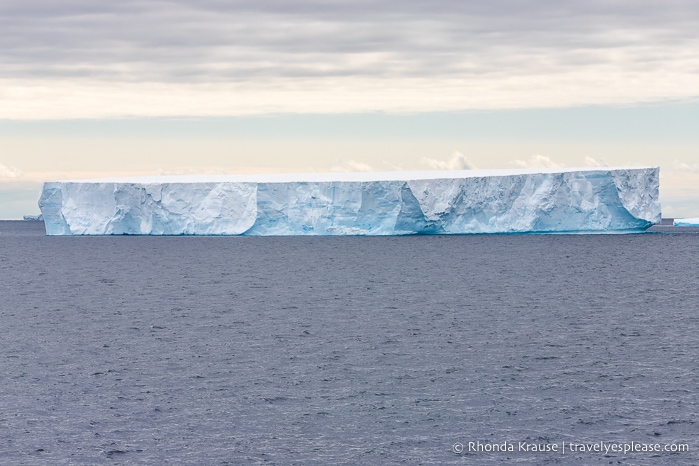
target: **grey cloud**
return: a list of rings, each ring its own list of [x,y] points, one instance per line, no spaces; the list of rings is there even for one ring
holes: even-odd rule
[[[59,79],[94,78],[132,81],[199,82],[257,79],[267,77],[298,77],[353,76],[416,77],[473,75],[552,67],[559,69],[612,61],[624,50],[639,67],[656,66],[681,48],[697,48],[699,24],[699,4],[691,1],[646,2],[640,1],[564,1],[560,2],[518,1],[466,2],[446,0],[426,1],[303,1],[273,0],[247,1],[199,0],[95,2],[82,0],[64,1],[30,1],[6,0],[0,8],[0,77],[29,79],[51,77]],[[616,51],[610,58],[604,52]]]

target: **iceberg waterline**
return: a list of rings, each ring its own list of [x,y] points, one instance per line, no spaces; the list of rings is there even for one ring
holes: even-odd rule
[[[385,235],[497,233],[612,232],[640,231],[660,222],[659,171],[657,167],[641,168],[608,168],[556,170],[490,170],[476,171],[357,173],[168,177],[59,181],[44,183],[39,203],[48,235],[110,235],[114,234],[167,235]]]

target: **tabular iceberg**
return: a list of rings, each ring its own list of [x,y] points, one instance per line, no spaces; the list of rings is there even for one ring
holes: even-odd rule
[[[677,218],[673,220],[673,226],[681,226],[685,227],[688,226],[699,227],[699,218],[685,218],[683,219]]]
[[[538,170],[489,170],[259,175],[160,177],[45,182],[39,202],[48,235],[110,235],[114,234],[165,235],[390,235],[427,234],[597,232],[641,231],[660,222],[659,168],[651,167]]]

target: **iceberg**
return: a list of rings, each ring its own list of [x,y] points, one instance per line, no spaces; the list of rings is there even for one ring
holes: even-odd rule
[[[48,235],[375,235],[506,233],[597,233],[642,231],[661,220],[658,167],[642,168],[620,168],[433,171],[196,176],[169,176],[44,182],[39,202]]]
[[[677,218],[673,220],[673,226],[678,226],[685,227],[689,226],[692,227],[699,227],[699,218]]]

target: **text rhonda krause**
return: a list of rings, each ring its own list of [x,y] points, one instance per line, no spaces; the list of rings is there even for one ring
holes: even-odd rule
[[[506,441],[502,443],[482,443],[477,441],[467,443],[467,448],[463,449],[463,444],[458,443],[454,445],[453,451],[460,454],[465,450],[469,452],[558,452],[564,454],[568,452],[579,453],[583,452],[598,453],[635,453],[689,452],[689,444],[668,444],[631,442],[627,443],[619,442],[606,442],[584,443],[575,442],[545,443],[513,442]]]

